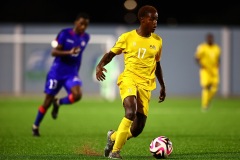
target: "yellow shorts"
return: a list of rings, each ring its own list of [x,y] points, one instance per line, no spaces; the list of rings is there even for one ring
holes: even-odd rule
[[[203,87],[205,87],[209,85],[218,85],[219,83],[219,75],[218,71],[215,71],[217,70],[211,72],[211,74],[209,73],[210,72],[204,69],[201,69],[200,72],[200,85]]]
[[[118,83],[119,88],[120,92],[120,94],[122,101],[123,102],[126,97],[131,96],[136,96],[137,100],[137,112],[141,113],[147,116],[149,111],[149,103],[151,95],[151,90],[148,90],[144,89],[137,85],[136,80],[136,76],[135,78],[126,76],[123,77],[125,78],[120,77]]]

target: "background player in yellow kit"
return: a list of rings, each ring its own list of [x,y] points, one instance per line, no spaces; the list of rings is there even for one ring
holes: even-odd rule
[[[107,144],[105,148],[105,156],[114,159],[122,159],[120,152],[126,141],[132,137],[137,137],[143,130],[147,119],[149,108],[149,103],[151,95],[151,91],[156,88],[156,77],[161,87],[159,94],[159,102],[164,101],[166,95],[164,82],[160,62],[162,47],[162,38],[154,32],[157,26],[158,13],[155,7],[147,5],[140,8],[138,12],[138,18],[140,22],[139,28],[123,33],[118,39],[114,46],[110,50],[110,51],[103,56],[96,68],[96,76],[97,80],[102,81],[106,78],[104,72],[106,72],[104,66],[110,62],[116,55],[123,53],[125,66],[124,71],[119,75],[117,83],[119,87],[122,101],[125,111],[125,115],[122,119],[116,131],[112,130],[108,131],[107,136]]]
[[[218,90],[219,80],[220,82],[219,71],[220,59],[221,49],[219,45],[214,42],[214,37],[212,33],[208,33],[206,36],[206,42],[199,44],[196,50],[195,57],[197,63],[200,67],[200,84],[202,88],[202,101],[201,99],[202,110],[205,110],[209,108],[209,104]]]

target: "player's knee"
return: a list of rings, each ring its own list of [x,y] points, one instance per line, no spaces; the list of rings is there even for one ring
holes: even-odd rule
[[[127,99],[125,99],[123,104],[125,109],[125,117],[133,121],[135,119],[136,113],[136,104],[135,99],[134,99],[131,97]]]
[[[125,117],[133,121],[135,118],[136,114],[136,110],[134,108],[136,107],[126,106],[125,107]]]
[[[132,110],[126,110],[125,116],[127,119],[134,120],[135,116],[135,112]]]
[[[81,100],[82,96],[82,94],[73,94],[73,97],[75,102]]]

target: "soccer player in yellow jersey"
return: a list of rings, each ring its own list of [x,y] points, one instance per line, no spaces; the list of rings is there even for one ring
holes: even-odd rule
[[[213,34],[209,33],[206,36],[206,41],[201,44],[199,44],[196,50],[195,57],[197,63],[200,67],[200,84],[202,88],[202,98],[201,103],[203,112],[209,108],[209,104],[218,90],[219,78],[219,66],[221,50],[219,45],[214,42],[214,38]]]
[[[119,75],[117,83],[119,88],[123,106],[125,110],[125,114],[120,123],[117,130],[109,130],[107,134],[107,144],[104,151],[104,156],[113,159],[122,159],[120,152],[127,140],[133,137],[137,137],[143,130],[147,119],[149,108],[149,103],[151,95],[151,91],[156,88],[156,78],[161,86],[159,93],[159,102],[164,101],[166,95],[165,90],[165,86],[163,78],[162,69],[160,62],[162,47],[162,38],[154,32],[157,26],[158,13],[155,7],[149,5],[145,5],[138,10],[138,18],[140,22],[139,28],[123,33],[118,39],[115,44],[110,50],[110,51],[103,56],[96,68],[96,76],[97,80],[102,81],[106,79],[104,72],[108,71],[103,67],[110,62],[116,55],[124,54],[125,67],[123,72]]]

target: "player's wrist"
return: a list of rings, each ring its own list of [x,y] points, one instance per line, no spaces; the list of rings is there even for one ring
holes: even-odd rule
[[[162,87],[160,88],[165,90],[165,84],[162,84],[161,86]]]

